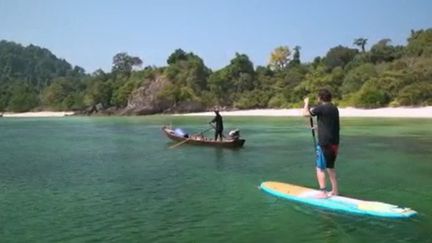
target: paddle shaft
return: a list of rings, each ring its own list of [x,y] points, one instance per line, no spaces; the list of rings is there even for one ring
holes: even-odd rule
[[[211,127],[216,130],[216,127],[211,123],[210,122]],[[222,135],[221,133],[222,137],[226,139],[225,135],[222,133]]]
[[[202,134],[214,128],[212,127],[209,128],[199,133],[200,134]]]
[[[185,143],[191,139],[189,138],[186,139],[176,144],[169,147],[171,149],[181,145]]]
[[[310,125],[313,139],[314,147],[315,150],[317,146],[315,132],[313,121],[313,119],[314,118],[310,117]]]

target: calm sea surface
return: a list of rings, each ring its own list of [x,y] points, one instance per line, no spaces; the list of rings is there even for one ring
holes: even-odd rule
[[[307,120],[300,118],[224,118],[226,131],[240,127],[241,135],[247,140],[244,149],[231,150],[183,145],[169,150],[171,144],[159,129],[164,123],[182,127],[192,133],[207,129],[210,118],[194,118],[163,116],[144,117],[113,117],[99,118],[89,117],[0,119],[0,242],[432,242],[432,119],[342,119],[341,144],[337,165],[341,194],[357,198],[381,201],[413,208],[420,214],[412,219],[399,220],[360,216],[328,211],[272,197],[256,188],[262,181],[272,180],[312,187],[316,186],[314,171],[314,155],[311,134],[307,128]]]

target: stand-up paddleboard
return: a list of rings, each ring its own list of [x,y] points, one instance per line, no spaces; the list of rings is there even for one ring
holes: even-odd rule
[[[320,191],[308,188],[290,184],[277,182],[264,182],[260,185],[260,189],[272,195],[282,198],[312,205],[333,210],[341,211],[358,214],[392,218],[407,218],[416,215],[417,212],[409,208],[403,208],[395,205],[373,201],[367,201],[338,196],[333,196],[322,199],[318,199],[317,196]]]

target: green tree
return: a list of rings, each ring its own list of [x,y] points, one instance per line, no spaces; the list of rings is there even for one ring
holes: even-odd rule
[[[112,72],[116,74],[125,75],[126,77],[130,77],[132,70],[134,66],[141,66],[143,62],[142,61],[142,60],[138,57],[131,56],[124,52],[116,54],[113,58],[113,63]]]
[[[0,105],[1,109],[8,109],[12,111],[19,111],[13,109],[26,110],[32,109],[41,104],[39,98],[44,93],[46,88],[50,86],[56,79],[64,78],[68,80],[70,86],[78,89],[80,84],[79,80],[86,78],[85,70],[78,66],[74,67],[64,60],[58,58],[47,49],[38,47],[33,45],[23,46],[14,42],[0,41]],[[24,98],[23,94],[30,95]],[[35,102],[33,105],[28,102]]]
[[[373,64],[368,63],[359,66],[349,71],[344,78],[341,90],[343,94],[347,94],[355,92],[359,90],[365,82],[372,78],[377,76],[378,74]]]
[[[374,108],[381,107],[387,105],[390,101],[391,100],[387,93],[377,85],[375,84],[378,82],[373,79],[368,81],[367,81],[357,93],[353,96],[354,104],[357,106],[367,108]]]
[[[49,86],[45,88],[41,94],[42,105],[47,108],[54,109],[58,110],[75,109],[83,108],[82,103],[79,99],[81,93],[85,90],[86,86],[79,78],[70,77],[66,78],[62,77],[60,78],[56,78]]]
[[[231,60],[229,65],[211,74],[208,79],[208,83],[210,91],[213,94],[214,98],[219,105],[225,105],[227,106],[232,105],[233,101],[240,97],[243,92],[250,91],[255,88],[257,83],[255,79],[256,75],[253,64],[247,55],[243,54],[236,53],[235,57]]]
[[[234,106],[235,107],[241,109],[250,109],[263,108],[267,107],[267,104],[270,98],[268,92],[262,90],[256,89],[254,90],[245,92],[239,99],[235,101]]]
[[[365,50],[365,46],[367,43],[367,39],[365,38],[358,38],[354,39],[353,45],[355,45],[361,48],[361,50],[364,54]]]
[[[8,105],[10,98],[11,95],[8,89],[9,88],[3,87],[1,88],[0,89],[0,112],[3,112],[7,110]]]
[[[236,55],[230,62],[229,66],[226,67],[228,72],[229,78],[233,84],[234,92],[239,93],[252,90],[255,86],[255,73],[254,66],[247,55],[243,54],[236,53]]]
[[[402,89],[400,90],[398,95],[396,99],[398,104],[407,106],[408,105],[432,105],[432,81],[431,83],[425,82],[418,82],[406,86]]]
[[[169,65],[174,64],[179,61],[182,60],[184,61],[188,59],[188,54],[184,51],[181,49],[177,49],[168,57],[167,62]]]
[[[39,99],[36,91],[27,85],[23,84],[25,85],[18,85],[13,87],[12,89],[12,93],[8,108],[9,110],[17,112],[26,112],[31,110],[39,105]]]
[[[370,58],[373,63],[386,62],[390,62],[401,57],[403,52],[403,48],[400,46],[394,46],[390,45],[391,41],[390,39],[383,39],[373,46],[372,47],[370,51]]]
[[[347,64],[353,60],[356,55],[357,55],[358,51],[357,49],[353,49],[341,46],[336,46],[338,47],[331,48],[328,52],[325,57],[324,62],[328,69],[331,70],[336,67],[340,67],[344,68]]]
[[[283,69],[287,67],[291,59],[291,51],[288,46],[282,46],[278,47],[271,53],[269,62],[269,66],[274,70],[279,70]]]
[[[256,87],[263,88],[267,88],[265,89],[272,88],[270,87],[274,84],[274,80],[275,72],[272,70],[267,66],[257,66],[256,71],[255,70],[258,83],[258,86]]]
[[[212,96],[215,103],[215,104],[225,106],[229,106],[233,103],[232,97],[232,93],[234,89],[234,86],[230,79],[231,78],[227,68],[225,68],[214,72],[210,75],[208,79],[208,83],[210,91],[211,96]]]
[[[207,89],[207,80],[211,72],[211,70],[207,67],[205,65],[202,59],[192,53],[190,53],[188,57],[188,62],[186,66],[186,69],[183,69],[187,72],[185,78],[185,79],[187,86],[191,88],[194,92],[194,93],[198,94],[202,91]]]
[[[337,96],[337,90],[339,85],[340,87],[341,80],[336,80],[332,77],[332,73],[327,73],[324,67],[320,67],[311,71],[304,75],[304,80],[292,89],[291,96],[291,102],[301,101],[306,96],[310,94],[317,94],[318,90],[325,87],[330,89],[335,96]],[[335,68],[335,76],[338,76],[340,73],[340,69],[336,70]]]
[[[195,97],[199,95],[204,91],[208,89],[207,84],[207,80],[212,70],[206,67],[202,59],[198,56],[193,53],[187,53],[180,49],[178,49],[172,54],[171,54],[167,61],[169,65],[164,72],[168,78],[172,81],[174,85],[179,86],[179,89],[184,86],[189,87],[192,91]]]
[[[299,65],[301,63],[300,58],[300,52],[301,48],[300,46],[296,46],[293,48],[294,52],[293,57],[291,62],[289,63],[292,65]]]
[[[53,82],[52,84],[45,89],[42,95],[42,101],[44,105],[49,107],[54,108],[62,109],[62,103],[64,99],[65,99],[67,95],[66,91],[60,82]]]
[[[410,56],[421,56],[432,57],[432,28],[428,28],[430,29],[414,31],[416,30],[411,30],[411,35],[408,39],[408,44],[406,47],[406,53]]]
[[[99,104],[100,104],[105,108],[110,107],[112,104],[113,94],[115,91],[113,88],[113,80],[102,80],[97,78],[93,78],[88,81],[87,86],[85,92],[85,101],[84,103],[88,106],[93,106]]]

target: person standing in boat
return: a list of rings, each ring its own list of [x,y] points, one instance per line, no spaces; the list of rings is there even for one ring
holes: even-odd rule
[[[219,136],[219,140],[222,141],[223,133],[223,121],[222,117],[219,112],[220,111],[216,110],[214,111],[216,115],[213,119],[209,124],[214,127],[215,131],[215,137],[214,139],[216,142]],[[214,123],[215,125],[212,124]]]
[[[317,116],[318,132],[318,145],[316,149],[316,172],[318,183],[322,192],[321,198],[336,195],[338,195],[338,186],[335,167],[335,162],[338,152],[340,127],[339,112],[337,107],[331,102],[332,98],[331,92],[327,89],[321,89],[318,93],[318,100],[320,104],[315,107],[309,108],[309,98],[304,98],[304,104],[303,115],[307,117],[313,116]],[[326,190],[326,176],[325,171],[327,171],[332,187],[332,189],[328,194]]]

